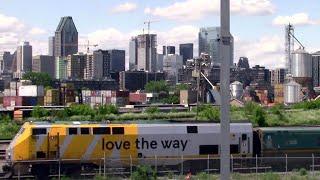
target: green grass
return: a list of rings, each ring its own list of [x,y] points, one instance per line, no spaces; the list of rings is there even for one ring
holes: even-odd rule
[[[104,121],[118,122],[129,121],[142,121],[165,120],[190,121],[196,121],[196,112],[173,112],[166,113],[162,112],[152,113],[136,113],[114,114],[109,114],[103,115],[99,114],[82,116],[84,115],[76,115],[69,117],[53,117],[31,118],[26,119],[34,121],[38,120],[42,121],[46,120],[63,121],[97,121],[95,122]],[[272,127],[279,126],[289,126],[320,125],[320,109],[312,109],[308,110],[302,109],[280,109],[277,111],[270,109],[263,108],[265,113],[265,120],[266,126]],[[19,129],[19,125],[15,122],[11,122],[7,117],[2,117],[0,121],[0,139],[8,139],[13,138]],[[239,122],[245,120],[252,122],[254,126],[258,126],[256,122],[254,122],[254,114],[246,112],[244,108],[237,108],[231,107],[231,118],[232,122]],[[217,116],[218,111],[215,109],[205,108],[204,113],[200,112],[198,118],[199,122],[219,122],[219,116]]]

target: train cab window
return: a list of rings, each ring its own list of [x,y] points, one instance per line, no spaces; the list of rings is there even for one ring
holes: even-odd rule
[[[86,135],[90,134],[89,128],[81,128],[80,131],[81,131],[81,135]]]
[[[45,158],[46,158],[46,154],[45,153],[41,151],[37,151],[36,153],[36,157],[40,159]]]
[[[198,133],[198,127],[196,126],[187,126],[187,133]]]
[[[78,128],[69,128],[68,131],[69,131],[69,135],[77,135],[78,133]]]
[[[219,146],[217,145],[200,145],[199,148],[199,155],[203,155],[214,154],[218,154],[219,150]]]
[[[112,128],[112,133],[115,134],[124,134],[124,127],[116,127]]]
[[[110,134],[110,128],[108,127],[96,127],[92,129],[94,135],[95,134],[99,134],[97,135],[101,134],[99,135],[106,134]]]
[[[32,131],[32,135],[46,135],[47,133],[47,129],[45,128],[33,128]]]
[[[242,134],[242,141],[248,140],[247,139],[247,134]]]
[[[239,146],[240,145],[235,144],[231,144],[230,147],[230,153],[232,154],[236,154],[240,153]]]

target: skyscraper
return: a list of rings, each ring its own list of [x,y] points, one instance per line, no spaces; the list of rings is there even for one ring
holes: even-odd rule
[[[22,42],[20,46],[18,46],[17,51],[17,77],[19,77],[20,78],[23,74],[24,73],[33,71],[32,70],[32,46],[28,43],[30,42]]]
[[[168,54],[163,57],[163,71],[166,75],[166,79],[173,84],[176,84],[178,81],[178,75],[179,69],[182,69],[183,65],[183,60],[182,56],[174,54]]]
[[[175,54],[175,46],[163,46],[163,55],[174,54]]]
[[[56,79],[67,79],[67,63],[68,65],[66,57],[55,57],[55,75]]]
[[[221,62],[219,52],[220,31],[220,27],[209,27],[205,28],[201,28],[199,34],[199,57],[201,53],[206,53],[210,55],[210,57],[212,64],[221,64]],[[233,51],[234,45],[232,34],[231,36],[230,53],[231,53],[230,66],[233,65],[233,59],[234,55]]]
[[[132,38],[129,43],[129,70],[132,71],[137,69],[138,51],[137,37],[132,37]]]
[[[12,72],[12,67],[14,55],[9,52],[5,52],[7,51],[4,52],[0,52],[0,69],[1,73],[5,73]]]
[[[39,72],[48,73],[53,79],[55,76],[55,70],[54,72],[55,66],[55,60],[53,56],[43,55],[37,55],[39,56],[34,56],[32,60],[32,71],[35,72]]]
[[[78,33],[75,25],[73,21],[72,17],[68,16],[66,17],[62,17],[58,26],[55,33],[55,39],[54,37],[55,45],[55,57],[65,57],[69,55],[76,54],[78,51]]]
[[[79,53],[77,54],[69,55],[67,58],[67,77],[71,79],[84,79],[84,72],[86,67],[86,63],[87,55],[85,54]]]
[[[118,72],[125,71],[125,50],[118,50],[114,49],[112,50],[108,50],[108,51],[110,55],[110,68],[111,72]]]
[[[110,76],[111,66],[111,62],[110,62],[111,60],[109,52],[106,50],[101,50],[101,49],[94,52],[95,53],[100,53],[102,54],[103,62],[102,76],[105,78],[109,78]]]
[[[95,79],[99,79],[103,78],[103,53],[98,51],[94,51],[92,54],[88,54],[87,57],[85,72],[85,79],[90,80]]]
[[[189,59],[193,59],[193,43],[189,43],[185,44],[180,44],[179,46],[179,50],[180,54],[183,58],[183,64],[186,64],[186,61]]]
[[[137,46],[138,44],[137,51],[138,52],[137,59],[137,69],[139,70],[143,70],[151,72],[155,72],[156,70],[157,49],[157,35],[155,34],[144,34],[142,35],[138,35],[137,40]]]
[[[50,38],[49,36],[48,45],[48,55],[50,56],[54,56],[55,54],[55,38],[56,37],[52,36]]]

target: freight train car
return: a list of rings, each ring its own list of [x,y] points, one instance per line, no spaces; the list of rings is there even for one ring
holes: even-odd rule
[[[311,156],[313,153],[316,157],[320,155],[320,127],[269,127],[267,128],[258,128],[254,130],[254,153],[260,156],[272,157],[274,156],[281,157],[286,155],[291,156]]]
[[[193,123],[187,124],[183,123],[149,124],[98,124],[85,122],[53,123],[26,122],[11,143],[8,149],[7,154],[8,165],[6,170],[15,173],[15,165],[23,161],[26,168],[31,168],[32,173],[42,177],[49,173],[50,165],[48,160],[54,160],[61,159],[61,162],[69,162],[62,167],[78,167],[82,165],[93,166],[100,163],[102,158],[112,158],[135,159],[134,163],[139,164],[147,163],[146,159],[155,157],[162,158],[179,158],[179,160],[173,161],[158,161],[158,166],[173,165],[181,163],[181,155],[186,159],[193,158],[212,156],[219,156],[220,146],[220,124],[210,123]],[[233,156],[252,156],[253,144],[252,124],[248,123],[233,123],[230,128],[230,149]],[[123,162],[122,166],[128,166],[128,163]],[[111,167],[117,164],[106,164]]]

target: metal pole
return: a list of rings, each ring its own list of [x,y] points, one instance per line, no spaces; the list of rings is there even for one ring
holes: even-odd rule
[[[181,165],[181,175],[183,175],[183,169],[184,171],[183,162],[183,154],[181,157],[181,162],[182,160]]]
[[[210,166],[209,168],[210,164],[210,155],[208,153],[207,162],[207,166],[208,176],[210,173]]]
[[[20,163],[18,163],[18,180],[20,180]]]
[[[58,170],[58,179],[61,180],[61,160],[59,156],[58,163],[58,167],[59,165]]]
[[[312,173],[314,177],[315,173],[314,170],[315,164],[314,153],[313,155],[312,153]]]
[[[155,155],[155,172],[157,175],[157,155]]]
[[[256,176],[258,172],[258,157],[256,153],[256,160],[255,158],[256,164]]]
[[[230,64],[231,58],[230,46],[231,42],[230,27],[230,0],[220,0],[220,5],[221,3],[220,10],[220,24],[221,28],[220,37],[221,35],[220,44],[220,57],[221,63],[220,79],[221,89],[220,94],[221,92],[221,107],[220,111],[221,117],[220,116],[221,122],[221,132],[220,141],[221,145],[220,162],[220,166],[221,170],[220,171],[222,180],[230,180],[230,101]]]
[[[286,153],[285,156],[286,160],[285,158],[286,162],[286,168],[285,166],[286,170],[286,175],[287,177],[288,167],[288,157]]]
[[[233,155],[231,155],[231,173],[233,173]]]
[[[104,151],[104,177],[106,177],[106,153]]]
[[[196,97],[197,105],[196,118],[196,122],[198,120],[199,108],[199,101],[200,85],[201,70],[200,67],[201,65],[199,61],[201,60],[197,59],[196,62],[196,66],[198,66],[197,68],[198,72],[197,83],[197,99]]]
[[[100,158],[99,167],[99,174],[101,177],[101,172],[102,160]]]
[[[133,167],[132,161],[132,157],[130,153],[130,177],[132,177]]]

